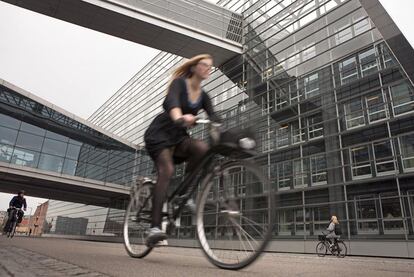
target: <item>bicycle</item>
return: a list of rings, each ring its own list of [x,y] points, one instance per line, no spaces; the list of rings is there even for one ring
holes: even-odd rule
[[[339,238],[333,239],[331,239],[335,241],[333,243],[329,240],[326,238],[326,234],[322,234],[324,235],[319,235],[318,238],[319,242],[316,247],[316,252],[319,257],[323,257],[326,255],[328,250],[329,250],[332,255],[336,255],[337,257],[344,258],[347,254],[347,248],[345,243],[341,240]]]
[[[5,230],[6,232],[6,236],[10,238],[13,238],[15,234],[16,228],[18,221],[18,212],[22,210],[20,208],[12,207],[10,211],[10,215],[6,224]]]
[[[247,160],[254,155],[253,149],[256,143],[248,131],[231,129],[225,132],[220,132],[220,125],[209,121],[198,119],[196,124],[208,124],[210,128],[211,147],[194,170],[184,177],[179,186],[168,196],[163,213],[163,225],[167,234],[171,236],[177,226],[175,224],[183,211],[188,201],[194,198],[198,190],[195,213],[197,238],[203,252],[209,261],[219,268],[237,270],[246,267],[255,261],[265,249],[272,235],[272,230],[274,215],[274,202],[269,183],[258,166]],[[124,221],[124,245],[129,255],[134,258],[143,258],[151,252],[156,245],[147,246],[144,241],[151,222],[152,195],[155,181],[145,178],[131,189],[130,201],[126,210]]]

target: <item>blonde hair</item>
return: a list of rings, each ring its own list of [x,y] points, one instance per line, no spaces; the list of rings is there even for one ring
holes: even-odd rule
[[[336,216],[335,215],[331,217],[331,221],[335,224],[339,224],[339,222]]]
[[[172,80],[182,77],[188,78],[192,77],[193,73],[192,68],[200,62],[201,60],[206,59],[213,59],[211,55],[207,54],[202,54],[195,56],[185,62],[177,68],[176,68],[172,74]]]

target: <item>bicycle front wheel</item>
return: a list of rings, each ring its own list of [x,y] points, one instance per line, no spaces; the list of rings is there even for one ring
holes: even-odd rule
[[[323,257],[325,256],[327,252],[327,248],[325,243],[321,241],[321,242],[318,243],[316,247],[316,252],[319,257]]]
[[[146,246],[145,241],[146,235],[151,223],[152,199],[152,183],[144,183],[141,187],[140,186],[131,198],[126,211],[124,219],[124,226],[123,231],[124,243],[127,253],[134,258],[143,258],[151,252],[152,248]]]
[[[225,164],[218,170],[206,176],[201,184],[202,190],[198,197],[196,214],[197,220],[197,233],[203,252],[212,263],[220,268],[236,270],[246,267],[256,260],[265,248],[271,238],[274,215],[274,202],[269,183],[258,167],[246,161],[234,161]]]

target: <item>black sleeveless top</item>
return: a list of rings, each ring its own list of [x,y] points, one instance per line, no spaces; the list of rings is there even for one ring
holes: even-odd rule
[[[171,82],[167,95],[163,103],[164,112],[156,116],[146,131],[144,137],[146,148],[153,160],[155,160],[159,153],[164,149],[177,145],[189,136],[185,127],[178,126],[174,123],[169,114],[170,110],[174,108],[181,108],[183,114],[190,114],[197,115],[200,109],[204,109],[212,121],[218,121],[218,119],[214,112],[210,98],[206,92],[202,90],[199,98],[196,102],[191,102],[187,88],[186,82],[184,78],[177,78]]]

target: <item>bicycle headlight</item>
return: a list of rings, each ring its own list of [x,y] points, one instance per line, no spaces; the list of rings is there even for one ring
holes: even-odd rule
[[[239,140],[239,145],[242,149],[246,149],[248,150],[253,149],[256,145],[256,143],[254,139],[247,137],[243,138]]]

